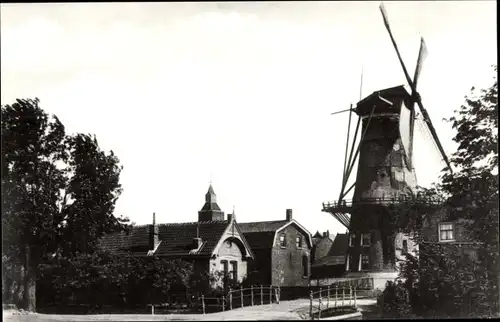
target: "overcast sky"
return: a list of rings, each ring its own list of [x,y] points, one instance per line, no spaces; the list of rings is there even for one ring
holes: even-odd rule
[[[364,66],[363,97],[377,90],[406,83],[405,78],[378,9],[379,2],[347,2],[133,3],[1,4],[1,104],[8,104],[21,97],[40,98],[42,108],[60,118],[68,132],[95,133],[102,148],[115,151],[124,166],[121,178],[124,191],[115,210],[139,224],[150,223],[154,211],[159,222],[195,222],[211,179],[222,210],[229,214],[235,205],[238,222],[285,219],[285,209],[292,208],[296,219],[313,233],[317,230],[346,231],[330,214],[321,212],[322,202],[338,198],[341,182],[348,114],[330,115],[334,111],[345,109],[359,100],[361,66]],[[493,74],[490,66],[497,61],[496,6],[495,1],[403,1],[385,3],[393,32],[409,72],[413,74],[418,53],[420,35],[424,36],[429,53],[419,80],[419,91],[448,155],[455,150],[450,124],[441,121],[462,104],[471,87],[490,85]],[[420,185],[427,185],[436,179],[443,164],[432,146],[419,131],[415,143],[416,172]]]

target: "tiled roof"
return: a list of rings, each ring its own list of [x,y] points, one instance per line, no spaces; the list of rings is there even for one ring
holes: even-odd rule
[[[274,241],[275,232],[289,222],[286,220],[281,220],[279,221],[270,221],[256,222],[240,223],[238,224],[245,238],[249,244],[252,249],[272,248]]]
[[[193,239],[197,237],[197,231],[200,231],[198,236],[202,239],[203,245],[196,255],[211,255],[213,251],[223,234],[229,223],[228,221],[208,221],[206,222],[176,223],[164,224],[158,224],[159,230],[159,239],[161,242],[155,254],[161,256],[178,256],[189,255],[193,247]],[[127,252],[135,253],[137,255],[145,255],[149,249],[149,225],[133,226],[131,230],[128,234],[124,232],[104,236],[101,240],[101,247],[115,254],[123,254]]]
[[[240,228],[243,233],[268,232],[274,232],[289,222],[286,220],[280,220],[278,221],[268,221],[256,222],[238,223]]]
[[[328,252],[327,256],[345,256],[348,246],[348,234],[339,234],[341,233],[337,234],[334,240],[329,252]]]

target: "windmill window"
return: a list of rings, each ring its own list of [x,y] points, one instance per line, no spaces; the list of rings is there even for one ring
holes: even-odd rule
[[[366,234],[362,234],[361,242],[361,246],[370,246],[371,242],[371,234],[369,233],[364,233]]]
[[[349,245],[350,247],[354,246],[355,242],[355,234],[350,234],[349,237]]]
[[[302,248],[302,236],[298,236],[297,238],[296,236],[296,246],[298,249]]]
[[[366,254],[362,254],[360,260],[360,268],[361,270],[365,270],[369,268],[369,256]]]
[[[280,243],[280,247],[282,248],[286,248],[286,240],[285,235],[280,235],[279,239]]]
[[[454,227],[453,223],[440,223],[439,226],[439,241],[442,242],[446,242],[453,241],[455,240],[454,233]]]

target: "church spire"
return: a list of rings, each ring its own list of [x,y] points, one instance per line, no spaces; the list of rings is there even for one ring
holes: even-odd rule
[[[199,217],[198,221],[215,221],[224,220],[224,214],[220,208],[217,203],[216,195],[213,188],[212,184],[210,183],[208,190],[205,196],[205,204],[199,212]]]

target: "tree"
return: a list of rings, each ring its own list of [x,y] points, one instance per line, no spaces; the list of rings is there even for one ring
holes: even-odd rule
[[[56,116],[50,116],[40,108],[38,99],[18,99],[13,104],[1,106],[2,128],[2,198],[3,254],[13,265],[21,265],[23,269],[24,298],[23,305],[26,310],[34,311],[36,307],[36,281],[40,260],[58,252],[67,255],[74,255],[78,252],[92,252],[95,248],[97,240],[105,233],[125,228],[128,219],[113,217],[114,205],[121,192],[119,177],[121,170],[118,159],[112,152],[107,154],[99,148],[96,138],[89,135],[79,134],[72,136],[66,135],[64,126]]]

